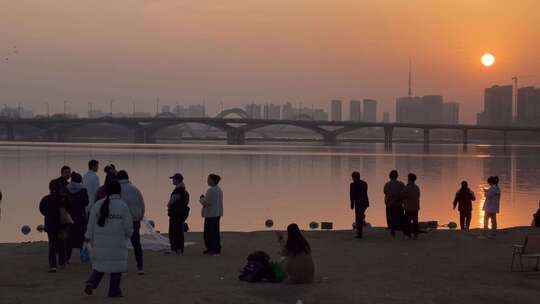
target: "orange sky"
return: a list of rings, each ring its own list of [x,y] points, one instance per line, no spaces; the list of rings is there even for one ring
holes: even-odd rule
[[[538,77],[523,79],[522,84],[540,84],[540,25],[540,0],[505,1],[501,0],[388,0],[371,1],[351,0],[220,0],[132,0],[100,1],[34,0],[0,0],[0,56],[10,58],[0,64],[0,95],[4,103],[15,105],[19,101],[39,112],[45,111],[44,101],[50,101],[52,111],[61,111],[64,98],[70,100],[69,109],[76,112],[86,110],[90,101],[107,111],[109,99],[116,99],[115,109],[131,110],[131,98],[136,101],[138,110],[154,111],[156,97],[169,104],[206,101],[210,112],[216,111],[221,100],[229,107],[252,102],[301,102],[327,108],[329,99],[374,98],[380,101],[382,109],[394,112],[394,98],[407,93],[407,69],[409,57],[413,58],[413,93],[418,94],[443,94],[446,100],[462,103],[462,117],[465,122],[474,122],[475,113],[482,107],[483,88],[492,84],[510,83],[513,73]],[[496,65],[488,69],[481,66],[479,58],[487,50],[497,57]],[[19,50],[19,55],[8,54],[15,44]]]

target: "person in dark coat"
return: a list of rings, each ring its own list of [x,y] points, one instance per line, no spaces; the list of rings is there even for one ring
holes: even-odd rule
[[[61,209],[64,208],[68,213],[70,209],[68,200],[66,196],[61,194],[62,185],[58,179],[54,179],[49,184],[50,194],[43,197],[39,205],[40,212],[44,217],[45,231],[47,232],[49,248],[49,272],[57,272],[57,265],[61,269],[65,268],[66,258],[66,246],[65,246],[67,230],[67,225],[61,223]]]
[[[70,214],[74,222],[70,227],[70,228],[67,246],[67,254],[66,258],[68,263],[70,262],[73,247],[74,248],[82,249],[84,241],[84,235],[86,231],[87,221],[86,209],[89,203],[87,190],[82,186],[82,176],[74,171],[71,176],[71,182],[67,187],[70,197]]]
[[[468,186],[468,181],[461,181],[461,187],[456,193],[455,198],[453,202],[453,209],[455,210],[457,206],[460,216],[460,224],[461,230],[468,230],[470,226],[472,210],[472,202],[476,200],[475,194]]]
[[[61,176],[56,179],[60,185],[61,186],[60,191],[62,194],[67,195],[68,195],[68,192],[67,187],[69,183],[70,177],[71,179],[71,174],[72,172],[70,167],[68,166],[63,166],[60,171],[61,175]]]
[[[170,197],[170,201],[167,205],[168,209],[169,223],[169,237],[171,248],[172,249],[166,253],[174,253],[176,254],[184,252],[184,225],[189,215],[190,208],[188,207],[189,201],[189,194],[186,190],[185,184],[183,182],[184,178],[180,173],[176,173],[171,177],[172,182],[175,187]]]
[[[363,234],[363,230],[365,215],[365,211],[369,206],[368,190],[368,186],[366,182],[360,179],[360,172],[353,172],[352,175],[353,182],[350,185],[350,206],[351,210],[355,210],[356,238],[362,238]]]
[[[540,228],[540,201],[539,204],[539,208],[535,214],[533,216],[533,227]]]

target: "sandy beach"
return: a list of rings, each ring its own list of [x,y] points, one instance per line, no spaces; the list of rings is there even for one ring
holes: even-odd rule
[[[278,247],[273,232],[223,233],[224,254],[220,257],[202,256],[201,233],[188,233],[186,241],[196,241],[197,245],[188,247],[185,256],[169,256],[156,252],[145,252],[145,276],[136,276],[134,270],[134,258],[130,255],[130,273],[124,276],[122,286],[125,296],[121,299],[107,299],[108,276],[93,296],[85,296],[82,291],[89,271],[89,265],[81,265],[77,259],[67,269],[55,274],[47,273],[47,246],[45,242],[0,245],[0,304],[43,303],[270,303],[296,303],[300,299],[306,303],[535,303],[540,295],[540,272],[510,272],[511,244],[522,243],[528,228],[503,229],[495,239],[477,240],[478,230],[468,233],[441,230],[422,235],[418,241],[404,240],[400,235],[393,241],[383,228],[367,229],[364,240],[354,239],[350,231],[321,232],[307,232],[306,237],[312,246],[319,279],[317,283],[310,285],[299,285],[241,282],[237,279],[238,269],[244,265],[247,254],[256,250],[265,250],[277,258]],[[534,260],[524,262],[527,270],[534,270]]]

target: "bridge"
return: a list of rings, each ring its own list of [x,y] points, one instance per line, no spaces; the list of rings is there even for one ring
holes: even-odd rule
[[[364,128],[384,128],[384,141],[386,147],[391,147],[393,143],[393,131],[398,128],[419,129],[423,130],[424,144],[430,145],[430,132],[437,129],[456,130],[462,132],[462,141],[465,148],[468,143],[468,135],[470,131],[477,130],[497,131],[501,133],[506,145],[508,133],[521,131],[532,132],[540,132],[540,128],[536,127],[471,125],[460,124],[456,125],[400,123],[337,121],[325,121],[302,119],[287,120],[238,118],[228,118],[224,115],[213,118],[201,117],[186,117],[164,116],[141,118],[46,118],[16,119],[0,118],[0,126],[4,126],[6,131],[8,140],[15,140],[15,129],[22,126],[30,126],[51,135],[50,139],[56,141],[66,141],[68,133],[72,130],[92,125],[107,124],[123,126],[133,131],[134,136],[133,140],[137,143],[152,143],[156,141],[156,133],[162,129],[174,126],[193,123],[205,125],[220,130],[226,134],[228,144],[240,145],[245,143],[247,132],[254,131],[264,127],[276,125],[294,126],[311,131],[320,136],[323,142],[328,145],[336,145],[339,135]]]

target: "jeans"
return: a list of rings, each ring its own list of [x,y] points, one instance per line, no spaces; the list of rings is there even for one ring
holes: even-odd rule
[[[492,235],[495,235],[497,230],[497,222],[496,213],[487,213],[487,211],[484,215],[484,234],[487,234],[488,228],[489,220],[491,220],[491,231]]]
[[[133,247],[137,265],[138,270],[143,268],[143,252],[140,239],[140,229],[141,225],[140,222],[133,222],[133,233],[131,237],[131,243]]]
[[[110,279],[108,295],[110,297],[120,296],[122,293],[120,287],[121,278],[122,274],[120,273],[111,273],[110,275]],[[93,288],[91,289],[96,289],[101,281],[105,273],[94,270],[93,270],[89,278],[86,283],[89,286]]]
[[[386,212],[388,227],[390,230],[392,236],[395,236],[395,231],[398,230],[402,229],[402,228],[404,213],[402,206],[390,206],[386,208]]]
[[[412,234],[413,235],[417,238],[419,233],[418,222],[418,211],[405,211],[405,217],[404,232],[409,238]]]
[[[471,221],[471,211],[460,211],[460,224],[461,230],[469,230],[470,225]]]
[[[208,217],[210,218],[205,218],[204,223],[204,241],[207,249],[212,253],[221,253],[220,230],[220,217]]]
[[[66,240],[59,237],[59,232],[51,233],[47,232],[48,237],[49,253],[49,268],[57,268],[57,259],[59,266],[63,267],[66,262]]]
[[[178,219],[173,218],[169,218],[169,238],[171,249],[171,251],[179,252],[177,251],[183,252],[184,250],[184,222]]]
[[[356,230],[357,236],[361,238],[363,235],[363,228],[365,220],[365,212],[366,208],[359,207],[355,207],[355,220]]]

